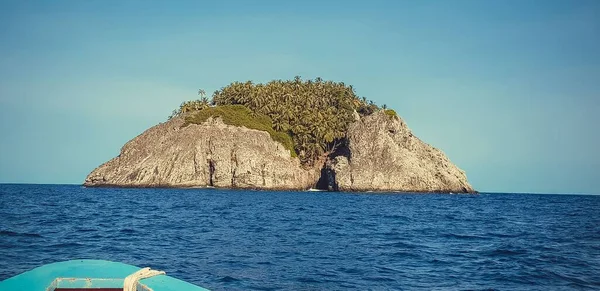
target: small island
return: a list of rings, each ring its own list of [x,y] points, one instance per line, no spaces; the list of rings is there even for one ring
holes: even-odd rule
[[[309,81],[296,77],[292,80],[277,80],[262,84],[235,82],[215,92],[209,100],[203,90],[199,90],[200,99],[184,102],[166,121],[147,130],[124,145],[119,155],[95,169],[87,177],[83,185],[89,187],[206,187],[252,189],[295,190],[317,189],[335,191],[475,193],[463,171],[450,162],[444,153],[417,138],[395,111],[358,96],[353,87],[342,82],[325,81],[319,78]]]

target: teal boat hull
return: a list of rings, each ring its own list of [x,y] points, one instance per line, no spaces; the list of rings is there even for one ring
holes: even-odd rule
[[[123,288],[124,278],[141,269],[135,266],[121,263],[99,260],[73,260],[49,264],[33,269],[0,282],[0,290],[5,291],[51,291],[68,288],[91,289],[91,291],[95,288]],[[159,275],[157,276],[140,280],[137,289],[140,291],[152,290],[157,291],[202,291],[209,290],[166,275]]]

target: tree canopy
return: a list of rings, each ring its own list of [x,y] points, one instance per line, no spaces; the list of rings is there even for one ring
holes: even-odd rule
[[[240,105],[248,108],[254,116],[263,115],[270,117],[274,131],[288,134],[293,141],[293,148],[303,163],[311,164],[327,153],[334,151],[338,145],[344,143],[348,127],[355,119],[355,114],[368,115],[380,109],[375,103],[357,95],[351,85],[347,85],[342,82],[325,81],[320,78],[304,80],[296,76],[293,80],[276,80],[263,84],[255,84],[251,81],[243,82],[234,82],[214,92],[211,102],[202,94],[201,100],[183,102],[178,111],[174,111],[173,116],[192,111],[201,111],[212,106],[219,107],[233,105]]]

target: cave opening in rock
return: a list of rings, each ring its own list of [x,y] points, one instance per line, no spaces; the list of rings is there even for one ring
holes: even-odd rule
[[[319,179],[314,187],[319,190],[330,191],[339,191],[337,182],[336,181],[336,175],[335,171],[331,169],[328,165],[330,161],[326,161],[323,165]]]
[[[321,171],[320,177],[315,186],[316,189],[319,190],[323,190],[328,191],[330,183],[328,177],[328,173],[327,175],[328,170],[325,163],[322,168]]]
[[[315,188],[319,190],[332,191],[339,191],[338,185],[336,179],[336,173],[330,166],[337,156],[343,156],[350,160],[351,154],[348,145],[348,141],[344,138],[334,149],[328,156],[321,169],[320,177],[315,186]]]

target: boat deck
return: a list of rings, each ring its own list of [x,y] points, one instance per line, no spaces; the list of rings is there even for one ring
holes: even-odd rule
[[[121,263],[99,260],[73,260],[62,262],[48,264],[23,273],[0,282],[0,290],[5,291],[32,291],[36,290],[55,291],[123,291],[124,278],[140,270],[141,268],[134,266]],[[159,275],[152,277],[140,280],[137,286],[138,291],[206,291],[209,290],[181,280],[165,275]]]

